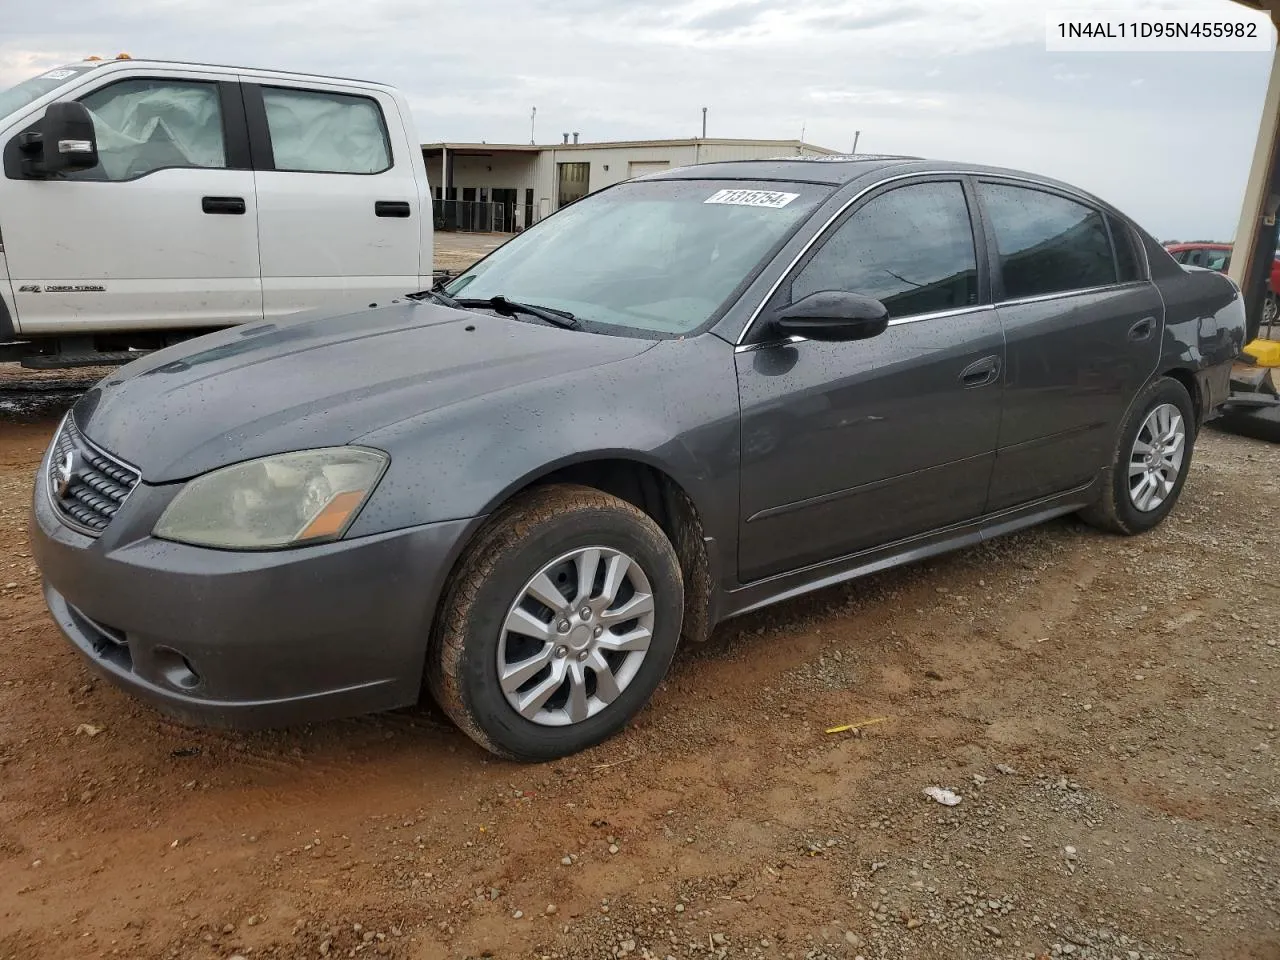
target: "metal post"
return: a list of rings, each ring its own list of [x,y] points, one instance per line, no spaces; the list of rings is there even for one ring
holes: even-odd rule
[[[706,140],[707,132],[707,116],[708,108],[704,106],[702,109],[702,125],[701,138]]]
[[[1280,171],[1280,150],[1276,147],[1280,138],[1280,44],[1274,54],[1250,173],[1232,252],[1229,274],[1241,287],[1245,300],[1249,339],[1257,335],[1263,306],[1268,290],[1271,268],[1276,252],[1277,223],[1276,219]]]
[[[536,106],[534,106],[531,111],[531,137],[530,144],[533,145],[536,143],[535,127],[536,123]]]
[[[860,136],[860,130],[856,130],[853,144],[850,155],[852,156],[856,154],[857,147]]]

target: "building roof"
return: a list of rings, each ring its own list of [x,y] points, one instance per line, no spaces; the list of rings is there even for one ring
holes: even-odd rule
[[[429,151],[445,149],[458,153],[537,152],[548,150],[579,150],[654,147],[682,147],[700,145],[763,146],[781,150],[805,150],[824,155],[835,155],[837,151],[796,140],[701,138],[679,139],[583,142],[578,143],[522,144],[455,143],[447,142],[422,144],[423,149]]]

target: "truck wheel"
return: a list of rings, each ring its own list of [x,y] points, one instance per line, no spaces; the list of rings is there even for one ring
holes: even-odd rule
[[[637,507],[591,487],[555,485],[535,489],[496,511],[465,553],[448,585],[433,634],[427,677],[433,696],[453,721],[476,742],[497,755],[523,761],[544,761],[571,754],[603,741],[624,727],[647,702],[667,672],[680,636],[683,611],[683,581],[675,550],[658,525]]]
[[[1280,316],[1280,304],[1275,293],[1269,291],[1264,301],[1261,320],[1261,325],[1270,327],[1276,324],[1278,316]]]
[[[1125,535],[1134,535],[1154,528],[1170,513],[1180,494],[1190,467],[1195,437],[1195,421],[1190,397],[1182,383],[1162,376],[1146,387],[1133,404],[1121,427],[1111,463],[1103,473],[1103,490],[1099,500],[1081,512],[1082,519],[1098,528]]]

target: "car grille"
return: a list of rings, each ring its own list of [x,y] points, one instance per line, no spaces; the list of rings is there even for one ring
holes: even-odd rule
[[[67,415],[56,438],[48,466],[47,485],[50,498],[63,522],[88,535],[97,536],[105,529],[140,479],[139,471],[106,453],[83,436],[75,425],[72,416]]]

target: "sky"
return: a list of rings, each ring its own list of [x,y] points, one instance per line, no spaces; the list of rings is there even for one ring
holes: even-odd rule
[[[797,139],[848,152],[859,130],[858,152],[895,153],[1008,166],[1057,177],[1101,195],[1163,239],[1229,239],[1234,235],[1270,67],[1268,53],[1050,53],[1045,50],[1045,16],[1051,9],[1190,10],[1210,16],[1239,9],[1227,0],[1077,0],[1064,4],[1025,0],[657,0],[260,0],[61,0],[51,6],[7,3],[0,41],[0,89],[51,66],[98,54],[223,63],[358,77],[393,84],[406,92],[422,141],[529,142],[531,108],[537,107],[537,142],[558,142],[562,132],[580,132],[583,141],[696,137],[705,105],[710,137]]]

